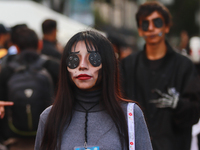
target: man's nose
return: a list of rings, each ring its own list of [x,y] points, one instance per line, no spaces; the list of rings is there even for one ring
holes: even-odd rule
[[[154,29],[154,25],[152,21],[149,21],[149,25],[148,30],[150,30],[150,31]]]

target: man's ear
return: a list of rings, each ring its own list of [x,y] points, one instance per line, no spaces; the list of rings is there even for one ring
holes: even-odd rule
[[[0,34],[0,42],[2,40],[3,36],[4,35]]]
[[[141,38],[143,36],[143,32],[141,28],[138,28],[138,33]]]
[[[20,53],[21,52],[19,47],[17,46],[19,45],[14,44],[14,45],[16,48],[18,53]]]
[[[36,51],[39,55],[40,54],[43,47],[43,41],[42,40],[38,40],[38,46]]]
[[[43,46],[43,41],[42,40],[38,40],[38,48],[37,48],[40,52],[42,50]]]
[[[165,31],[166,35],[168,32],[169,34],[170,28],[169,26],[165,26]]]

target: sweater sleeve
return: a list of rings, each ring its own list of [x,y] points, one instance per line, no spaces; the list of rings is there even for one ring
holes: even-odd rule
[[[143,114],[142,110],[140,109],[138,105],[135,104],[134,106],[134,110],[135,126],[135,149],[138,150],[153,150],[152,147],[152,146],[149,134],[145,120]]]

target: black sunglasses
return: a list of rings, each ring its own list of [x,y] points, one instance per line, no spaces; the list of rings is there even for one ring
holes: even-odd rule
[[[163,22],[161,18],[155,18],[154,20],[153,18],[153,23],[156,28],[161,28],[163,26]],[[149,21],[148,20],[144,20],[143,19],[142,24],[141,26],[143,31],[148,31],[149,25]]]

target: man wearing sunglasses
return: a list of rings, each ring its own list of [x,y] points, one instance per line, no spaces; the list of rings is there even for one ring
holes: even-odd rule
[[[154,150],[190,150],[191,130],[192,125],[198,122],[200,111],[200,82],[193,63],[187,58],[175,52],[166,40],[165,35],[169,32],[171,24],[171,16],[167,8],[158,2],[152,1],[142,4],[139,8],[136,17],[139,35],[143,37],[146,43],[143,50],[136,53],[132,54],[121,61],[122,83],[125,96],[138,102],[141,106],[144,112],[151,138],[153,147]]]

